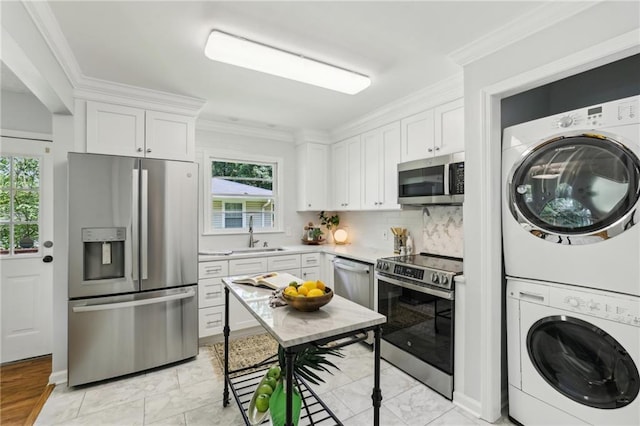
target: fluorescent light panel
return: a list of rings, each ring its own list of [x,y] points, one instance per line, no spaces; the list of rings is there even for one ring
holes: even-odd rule
[[[348,94],[355,94],[370,86],[371,82],[369,77],[350,71],[294,54],[275,48],[238,37],[217,30],[213,30],[209,36],[205,48],[205,55],[210,59],[266,73]]]

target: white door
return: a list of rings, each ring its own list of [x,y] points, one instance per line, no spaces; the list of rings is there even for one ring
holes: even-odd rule
[[[53,232],[53,191],[52,142],[2,137],[0,164],[0,276],[1,336],[0,363],[13,361],[51,353],[53,265],[48,257],[52,255],[51,241]]]

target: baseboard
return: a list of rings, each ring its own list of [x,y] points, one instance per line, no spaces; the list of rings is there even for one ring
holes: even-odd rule
[[[474,399],[458,391],[454,391],[453,396],[453,403],[457,406],[466,411],[472,415],[477,418],[481,418],[481,402]]]
[[[67,383],[67,370],[61,370],[63,371],[52,372],[50,376],[49,377],[49,384],[61,385]]]
[[[262,326],[255,326],[230,332],[230,339],[232,340],[238,338],[260,334],[264,334],[266,332]],[[213,344],[224,341],[224,336],[223,333],[205,337],[199,339],[199,346]]]

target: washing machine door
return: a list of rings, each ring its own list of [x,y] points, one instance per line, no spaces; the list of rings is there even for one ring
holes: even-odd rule
[[[550,242],[564,244],[586,244],[602,241],[624,232],[635,224],[638,219],[636,212],[640,195],[640,162],[635,154],[625,146],[604,133],[596,134],[579,133],[555,138],[542,143],[525,153],[519,163],[515,165],[510,174],[507,189],[510,209],[515,219],[531,234]]]
[[[528,354],[535,368],[548,384],[559,392],[572,400],[589,407],[604,409],[614,409],[623,407],[634,401],[640,391],[640,378],[637,367],[629,353],[614,338],[598,327],[580,319],[564,316],[550,316],[537,321],[529,330],[526,341]]]

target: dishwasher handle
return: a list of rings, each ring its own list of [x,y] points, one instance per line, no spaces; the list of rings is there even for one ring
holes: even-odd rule
[[[335,268],[358,273],[365,274],[369,274],[370,272],[370,267],[355,267],[343,262],[341,262],[338,260],[334,260],[334,266]]]
[[[134,307],[152,304],[162,303],[170,301],[184,299],[194,297],[196,294],[195,290],[191,289],[185,292],[154,298],[152,298],[122,302],[92,305],[76,306],[71,309],[74,313],[98,311],[118,309]]]

